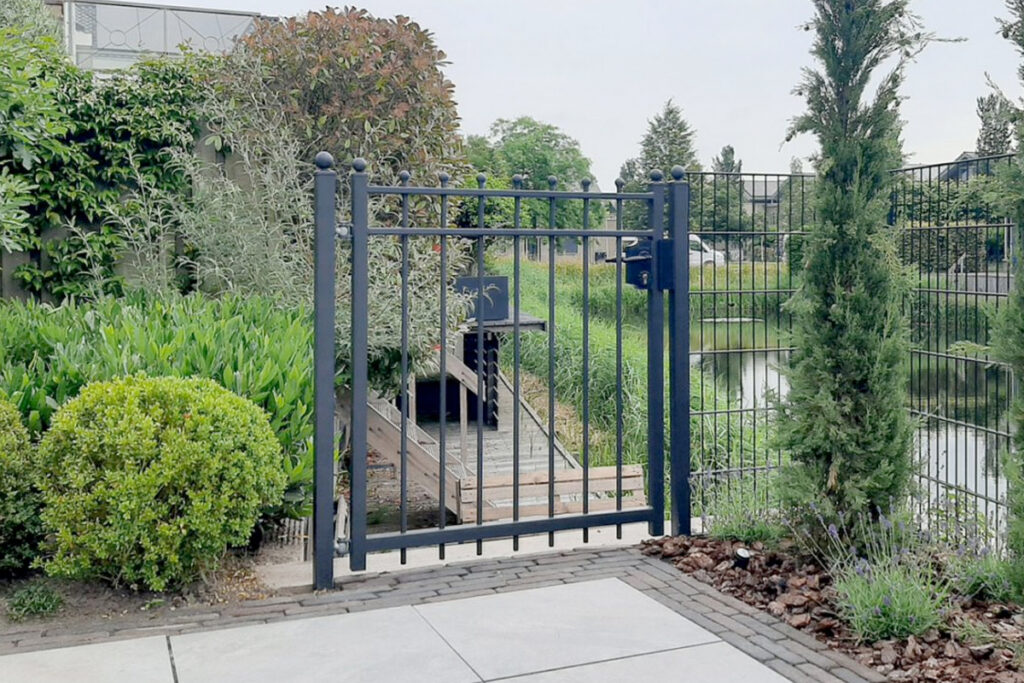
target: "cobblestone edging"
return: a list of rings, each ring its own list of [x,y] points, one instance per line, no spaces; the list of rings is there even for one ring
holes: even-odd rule
[[[178,610],[174,615],[109,619],[62,629],[58,623],[20,624],[0,628],[0,655],[145,636],[170,635],[284,620],[418,604],[611,577],[620,579],[795,682],[884,682],[884,677],[775,618],[682,573],[665,562],[641,555],[638,548],[621,548],[516,557],[399,572],[346,578],[338,591],[289,595],[217,608],[211,607]]]

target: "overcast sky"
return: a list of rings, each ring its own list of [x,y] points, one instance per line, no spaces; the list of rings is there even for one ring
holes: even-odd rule
[[[700,161],[707,166],[723,145],[733,144],[747,171],[785,172],[793,156],[805,157],[816,149],[815,141],[806,138],[783,144],[789,120],[803,109],[801,100],[790,92],[808,63],[811,34],[797,28],[812,15],[809,0],[519,0],[515,2],[471,0],[351,0],[379,17],[406,14],[431,31],[451,62],[445,71],[453,83],[465,133],[486,133],[494,119],[528,115],[556,125],[580,141],[600,184],[609,189],[623,160],[636,154],[647,120],[671,97],[695,129]],[[977,131],[975,98],[988,92],[986,72],[1014,98],[1021,92],[1015,73],[1019,59],[1009,43],[997,35],[996,16],[1006,16],[1003,0],[916,0],[913,4],[928,29],[946,37],[964,37],[965,43],[931,45],[910,68],[904,94],[905,148],[914,163],[940,162],[974,148]],[[287,15],[325,6],[323,0],[189,0],[188,4]]]

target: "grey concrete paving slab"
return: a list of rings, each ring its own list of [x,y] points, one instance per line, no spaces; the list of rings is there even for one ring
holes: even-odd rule
[[[5,656],[0,659],[0,680],[4,683],[110,683],[121,681],[135,683],[174,683],[166,638],[162,636],[130,640],[117,641]]]
[[[786,683],[786,679],[728,644],[718,642],[708,644],[562,669],[508,679],[506,683],[618,683],[631,680],[684,681],[688,683]]]
[[[512,676],[718,641],[716,636],[617,579],[592,581],[422,605],[415,608],[483,679]]]
[[[282,683],[286,681],[345,683],[362,683],[380,681],[469,683],[481,680],[473,672],[413,608],[406,606],[346,615],[312,618],[176,636],[171,638],[178,683],[222,683],[226,681],[244,681],[248,683]]]

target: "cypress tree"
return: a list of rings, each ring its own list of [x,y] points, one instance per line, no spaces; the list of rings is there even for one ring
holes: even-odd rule
[[[812,132],[820,143],[814,198],[818,220],[807,240],[801,286],[786,306],[793,316],[793,351],[788,372],[789,393],[779,407],[777,446],[790,454],[792,463],[782,471],[780,492],[784,501],[795,507],[814,503],[834,514],[877,516],[903,500],[910,487],[913,464],[911,452],[913,425],[907,411],[908,335],[901,302],[909,283],[897,257],[892,229],[886,226],[891,170],[900,164],[899,92],[905,67],[927,40],[905,0],[814,0],[815,16],[804,28],[815,33],[812,53],[818,66],[806,69],[796,93],[806,97],[807,112],[795,119],[789,135]],[[880,76],[875,73],[893,57],[893,70]],[[867,86],[879,83],[872,93]]]
[[[1024,223],[1024,145],[1020,144],[1024,130],[1024,111],[1003,99],[1014,124],[1018,144],[1015,158],[1012,163],[998,174],[997,195],[1000,209],[1015,222],[1017,229],[1017,250],[1014,256],[1014,279],[1006,304],[999,309],[992,335],[992,351],[997,358],[1009,364],[1017,379],[1024,377],[1024,265],[1021,260],[1024,255],[1021,246],[1021,227]],[[1008,483],[1007,499],[1008,517],[1007,524],[1008,546],[1017,565],[1024,568],[1024,400],[1019,391],[1010,412],[1014,428],[1013,447],[1005,454],[1003,471]],[[999,21],[1003,37],[1012,43],[1020,55],[1024,58],[1024,0],[1008,0],[1006,4],[1011,18]],[[1024,84],[1024,59],[1017,71],[1020,82]],[[1017,575],[1017,582],[1024,585],[1024,576]]]

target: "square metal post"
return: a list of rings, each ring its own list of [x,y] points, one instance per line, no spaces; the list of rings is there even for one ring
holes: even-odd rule
[[[367,482],[367,446],[368,354],[368,253],[369,233],[368,198],[368,176],[365,172],[367,164],[362,158],[353,161],[354,172],[351,177],[352,225],[351,275],[352,289],[351,312],[351,439],[350,505],[351,509],[350,568],[354,571],[366,570],[367,512],[366,508]]]
[[[313,523],[314,587],[319,590],[333,588],[333,563],[335,547],[334,501],[335,399],[334,391],[335,369],[335,318],[336,204],[337,174],[332,168],[333,160],[327,152],[320,152],[316,158],[317,169],[314,182],[315,222],[314,255],[314,450],[314,500]]]
[[[648,289],[648,449],[649,458],[648,479],[650,504],[654,511],[654,515],[649,526],[651,536],[660,536],[664,534],[665,503],[664,498],[664,425],[664,353],[664,301],[663,288],[667,283],[660,282],[661,266],[659,256],[664,235],[665,186],[662,172],[655,170],[650,173],[651,182],[650,189],[652,196],[649,206],[649,226],[651,230],[651,283]]]
[[[691,437],[690,430],[691,388],[689,353],[689,205],[690,191],[683,168],[676,166],[671,171],[672,181],[669,185],[670,205],[669,236],[672,241],[674,287],[669,292],[670,434],[670,534],[691,534],[690,444]]]

